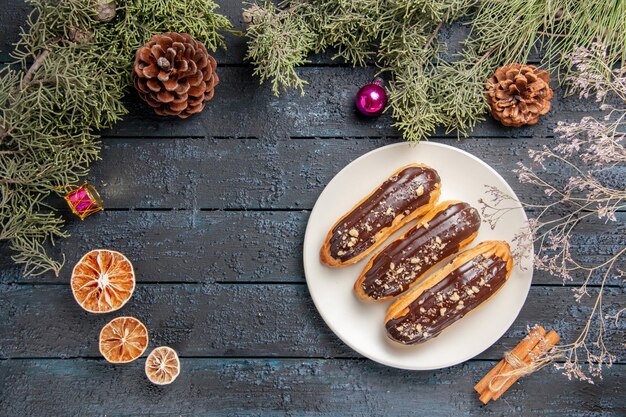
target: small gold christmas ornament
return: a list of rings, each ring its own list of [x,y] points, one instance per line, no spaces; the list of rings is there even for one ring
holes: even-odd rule
[[[214,88],[220,81],[215,71],[217,64],[214,58],[209,55],[204,45],[185,33],[181,34],[172,32],[168,32],[160,35],[156,35],[144,46],[137,51],[134,67],[132,74],[134,84],[141,98],[147,102],[158,115],[171,116],[186,118],[203,110],[207,101],[213,98]]]
[[[492,116],[506,126],[519,127],[525,125],[533,125],[537,123],[540,116],[547,114],[551,107],[550,99],[555,95],[549,85],[550,77],[547,71],[537,69],[535,65],[525,65],[514,63],[499,68],[486,84],[486,96],[491,109]]]
[[[71,185],[66,188],[69,190],[64,198],[68,204],[73,213],[79,217],[82,220],[94,213],[103,210],[103,202],[95,188],[86,180],[81,186]]]

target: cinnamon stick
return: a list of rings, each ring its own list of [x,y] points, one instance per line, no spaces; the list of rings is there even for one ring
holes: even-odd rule
[[[499,374],[501,373],[502,366],[507,362],[503,359],[482,378],[474,387],[475,391],[482,396],[482,395],[487,389],[491,380]]]
[[[551,330],[531,351],[523,361],[527,364],[529,364],[536,358],[545,353],[558,343],[560,340],[560,336],[553,330]],[[507,380],[505,382],[502,388],[494,394],[493,399],[494,401],[500,398],[502,394],[508,390],[522,375],[521,374],[512,376]]]
[[[480,395],[480,399],[483,404],[487,404],[491,400],[495,393],[491,388],[495,383],[491,383],[501,375],[510,372],[514,369],[504,358],[480,381],[476,385],[474,388]],[[511,351],[511,355],[513,355],[521,360],[524,360],[532,350],[546,334],[546,330],[542,326],[538,325]]]

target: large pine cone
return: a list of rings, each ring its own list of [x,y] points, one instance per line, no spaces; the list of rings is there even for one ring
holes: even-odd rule
[[[154,110],[157,114],[186,118],[203,110],[206,102],[214,96],[214,88],[220,81],[215,71],[217,64],[214,58],[209,55],[204,45],[185,33],[181,34],[169,32],[160,35],[156,35],[145,45],[137,50],[133,72],[132,73],[134,84],[141,98],[145,100]]]
[[[538,70],[536,66],[517,64],[513,63],[502,67],[496,70],[494,76],[489,79],[486,85],[486,96],[490,106],[493,117],[504,125],[517,127],[525,125],[533,125],[537,123],[540,116],[545,115],[551,108],[550,101],[554,94],[549,85],[550,77],[548,71]]]

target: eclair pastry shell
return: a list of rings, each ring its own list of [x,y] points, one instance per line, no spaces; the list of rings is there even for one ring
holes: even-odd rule
[[[504,241],[485,241],[476,246],[465,251],[456,256],[453,261],[448,264],[411,288],[405,293],[401,295],[392,303],[387,312],[384,321],[386,323],[393,319],[397,319],[406,315],[409,311],[409,306],[419,297],[425,292],[441,281],[450,273],[466,263],[480,255],[486,258],[494,256],[498,257],[506,262],[506,269],[505,284],[510,276],[513,266],[513,260],[511,256],[509,244]],[[488,298],[483,301],[480,305],[466,313],[466,315],[476,310],[483,305],[504,286],[504,284],[490,293]]]
[[[415,229],[422,227],[438,215],[446,210],[451,206],[457,204],[462,204],[463,202],[459,200],[448,200],[440,203],[418,220],[417,224],[408,230],[401,236],[387,245],[375,254],[367,263],[354,285],[354,291],[359,298],[365,301],[384,301],[395,297],[395,295],[390,295],[378,298],[374,298],[365,293],[362,284],[366,277],[367,272],[371,269],[375,262],[377,257],[390,245],[394,242],[405,240],[408,234]],[[406,292],[426,276],[435,268],[451,257],[455,255],[455,253],[439,260],[426,270],[414,278],[413,282],[409,283],[409,289],[405,290]],[[478,229],[476,231],[466,238],[458,242],[458,246],[456,252],[460,251],[470,244],[478,234]],[[477,229],[480,225],[480,218],[478,218],[478,225]],[[434,233],[432,237],[436,237]]]
[[[380,188],[382,184],[377,187],[362,199],[349,211],[340,218],[330,229],[323,245],[320,250],[320,259],[322,263],[332,267],[340,267],[354,264],[365,258],[384,242],[391,235],[408,223],[422,216],[433,208],[440,197],[441,191],[441,183],[440,180],[435,184],[435,188],[430,192],[429,201],[407,215],[400,213],[395,216],[390,226],[383,228],[373,236],[375,242],[365,250],[357,255],[347,260],[343,261],[332,256],[331,251],[331,240],[333,232],[338,225],[372,196]],[[421,167],[437,172],[432,167],[422,164],[415,163],[406,165],[398,169],[385,180],[399,174],[405,169],[413,167]]]

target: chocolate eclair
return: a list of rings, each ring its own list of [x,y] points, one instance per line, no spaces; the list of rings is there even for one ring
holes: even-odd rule
[[[399,297],[389,308],[385,318],[385,324],[388,336],[394,341],[404,344],[415,344],[425,342],[438,335],[446,328],[479,306],[501,289],[511,273],[513,264],[508,243],[501,241],[486,241],[461,253],[451,262]]]
[[[399,295],[418,281],[435,266],[471,243],[477,235],[481,220],[477,210],[465,202],[451,200],[440,203],[419,220],[417,224],[381,250],[370,259],[354,286],[355,291],[359,298],[370,301],[385,300]]]
[[[395,172],[384,182],[365,197],[351,210],[337,221],[328,233],[325,241],[320,251],[320,259],[325,264],[338,267],[353,264],[364,258],[388,238],[392,234],[409,222],[423,215],[433,208],[441,193],[441,183],[439,175],[433,168],[420,164],[410,164],[399,169]]]

